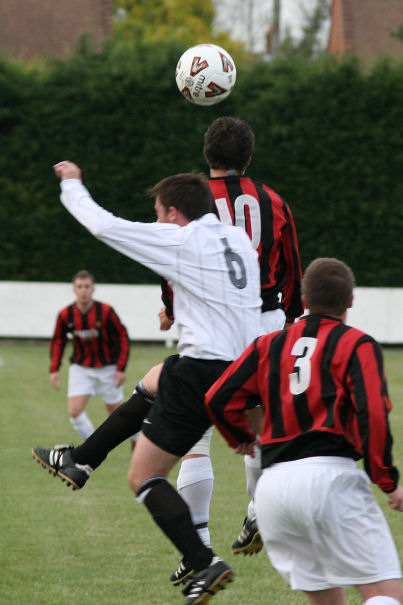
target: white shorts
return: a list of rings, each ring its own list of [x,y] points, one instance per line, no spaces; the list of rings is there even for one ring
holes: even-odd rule
[[[267,552],[274,567],[294,590],[313,591],[371,583],[383,580],[401,578],[401,571],[398,556],[388,525],[372,492],[368,475],[357,468],[353,459],[338,457],[313,457],[300,460],[275,464],[264,470],[256,488],[255,499],[258,526]]]
[[[203,435],[201,439],[187,452],[186,456],[191,455],[196,455],[194,454],[209,456],[210,454],[210,446],[213,428],[211,425]]]
[[[113,380],[116,369],[116,365],[109,365],[99,368],[84,367],[76,364],[71,364],[69,371],[68,386],[68,396],[71,397],[83,395],[89,395],[93,397],[97,395],[101,396],[105,403],[110,404],[122,403],[124,397],[122,384],[119,388],[115,386]]]
[[[281,309],[275,309],[275,310],[263,312],[261,318],[262,324],[266,334],[269,334],[276,331],[281,330],[284,328],[286,317],[284,311]]]

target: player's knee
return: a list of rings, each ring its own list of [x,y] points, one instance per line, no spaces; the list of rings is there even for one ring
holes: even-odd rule
[[[128,482],[131,489],[135,494],[139,488],[141,484],[141,482],[137,477],[135,471],[135,469],[130,468],[127,477]]]

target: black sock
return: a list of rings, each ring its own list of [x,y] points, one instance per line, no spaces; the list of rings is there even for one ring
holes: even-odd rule
[[[145,493],[144,503],[153,517],[156,523],[191,565],[196,572],[207,567],[210,563],[214,554],[212,550],[203,544],[193,524],[187,504],[172,486],[164,478],[156,478],[147,482],[140,487],[138,494]]]
[[[107,456],[109,452],[122,442],[140,430],[142,425],[143,420],[146,416],[152,404],[152,397],[145,390],[140,383],[129,400],[125,402],[114,411],[87,439],[83,444],[71,450],[71,454],[74,461],[80,464],[87,464],[94,469],[98,467]]]

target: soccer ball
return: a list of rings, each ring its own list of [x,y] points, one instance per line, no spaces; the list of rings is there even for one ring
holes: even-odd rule
[[[229,96],[235,84],[236,78],[236,69],[234,61],[227,51],[220,47],[212,44],[200,44],[186,50],[180,58],[176,68],[175,78],[178,87],[183,96],[192,103],[205,106],[217,104]]]

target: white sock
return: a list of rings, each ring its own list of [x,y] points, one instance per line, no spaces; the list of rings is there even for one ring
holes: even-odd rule
[[[256,488],[257,482],[262,473],[261,466],[261,452],[260,448],[255,447],[255,457],[253,458],[247,454],[244,458],[246,478],[246,485],[248,493],[251,497],[251,501],[249,502],[248,509],[247,513],[248,517],[252,517],[256,515],[254,503],[254,495]]]
[[[177,489],[179,493],[188,505],[194,525],[207,524],[209,520],[209,507],[213,489],[214,475],[210,458],[206,456],[201,457],[191,458],[182,461],[177,481]],[[197,529],[200,538],[204,544],[210,545],[210,534],[207,526]]]
[[[401,605],[400,601],[394,598],[387,596],[383,596],[379,595],[379,596],[372,597],[369,599],[365,601],[364,605]]]
[[[74,418],[70,416],[70,421],[76,431],[84,441],[94,432],[94,428],[85,411],[78,416]]]

